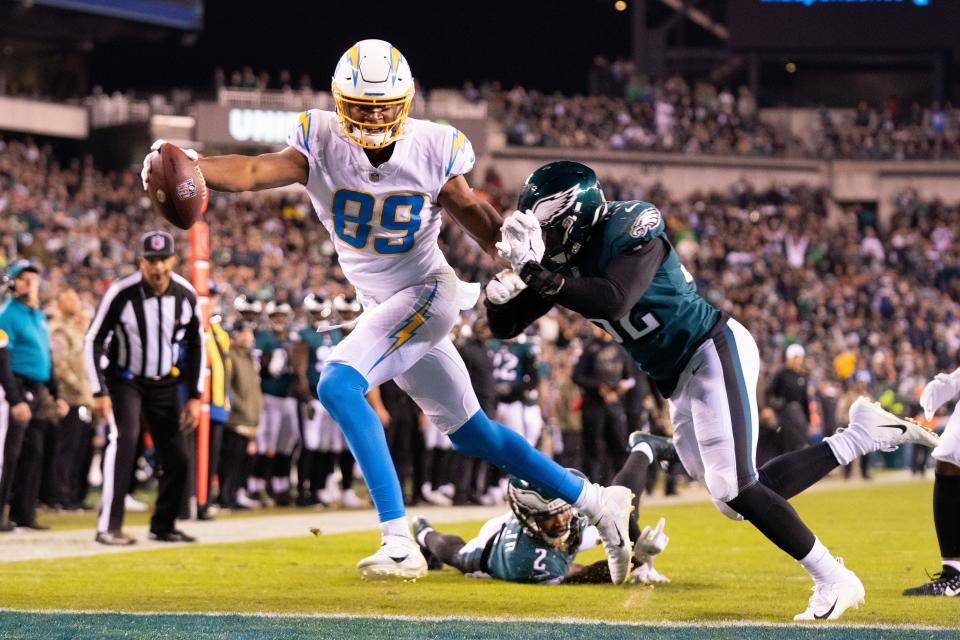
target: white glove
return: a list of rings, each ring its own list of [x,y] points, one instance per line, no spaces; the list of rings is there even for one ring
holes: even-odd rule
[[[539,263],[543,256],[545,248],[542,236],[542,231],[536,216],[531,212],[525,212],[516,211],[506,218],[501,228],[502,240],[496,244],[499,254],[513,265],[515,271],[519,271],[523,264],[530,261]]]
[[[145,192],[148,188],[147,181],[152,161],[159,153],[160,147],[167,142],[162,139],[157,139],[151,146],[151,151],[145,156],[141,173],[142,186]],[[198,154],[194,149],[181,149],[191,160],[196,161],[200,158]]]
[[[278,348],[272,351],[270,360],[268,364],[268,372],[273,377],[278,377],[285,371],[287,363],[287,352],[283,349]]]
[[[956,396],[960,393],[960,368],[951,373],[940,373],[924,387],[919,402],[924,411],[925,419],[930,420],[941,406]]]
[[[649,525],[644,527],[634,546],[634,558],[641,564],[649,560],[654,556],[663,552],[669,542],[669,538],[664,532],[665,522],[665,518],[661,517],[658,522],[655,528],[651,528]]]
[[[498,273],[486,286],[486,295],[492,304],[496,305],[500,305],[504,304],[515,297],[526,288],[526,284],[520,279],[519,275],[512,270],[507,269]]]
[[[662,574],[653,567],[653,558],[651,557],[645,562],[632,571],[630,580],[632,584],[642,584],[647,585],[671,583],[670,579]]]

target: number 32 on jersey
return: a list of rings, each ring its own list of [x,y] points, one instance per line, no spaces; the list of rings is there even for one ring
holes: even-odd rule
[[[420,214],[425,202],[424,194],[411,193],[391,194],[378,203],[373,194],[346,189],[338,189],[333,196],[331,210],[336,235],[348,245],[358,250],[364,250],[371,244],[375,253],[388,255],[408,253],[413,247],[421,222]],[[375,216],[379,217],[378,226],[387,233],[383,235],[373,234]]]

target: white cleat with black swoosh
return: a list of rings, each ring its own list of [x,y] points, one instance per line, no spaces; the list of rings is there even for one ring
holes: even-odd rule
[[[836,558],[841,565],[838,569],[833,581],[815,584],[806,610],[794,617],[794,621],[809,621],[832,620],[838,619],[847,609],[859,607],[865,600],[865,589],[859,578],[851,571],[842,565],[842,559]]]
[[[861,429],[867,432],[876,445],[878,450],[890,451],[905,443],[913,443],[932,448],[939,445],[939,436],[911,419],[899,417],[890,412],[885,410],[877,403],[862,395],[851,405],[849,412],[849,429]]]
[[[376,553],[359,561],[356,568],[364,580],[381,580],[398,579],[410,581],[426,576],[428,571],[427,563],[417,543],[409,537],[388,535],[384,536],[382,544]]]
[[[597,528],[602,544],[607,556],[611,579],[614,584],[622,584],[627,580],[631,566],[632,546],[629,539],[629,516],[633,508],[633,493],[629,488],[621,486],[610,486],[600,488],[601,511],[598,519],[591,523]]]

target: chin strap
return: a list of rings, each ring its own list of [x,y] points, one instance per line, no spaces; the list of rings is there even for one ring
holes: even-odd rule
[[[542,265],[536,262],[530,261],[521,266],[520,277],[527,286],[544,296],[552,296],[557,294],[561,290],[565,283],[565,279],[561,275],[548,270]]]

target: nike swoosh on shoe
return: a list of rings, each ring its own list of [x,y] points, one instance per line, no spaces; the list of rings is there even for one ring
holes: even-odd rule
[[[837,598],[829,610],[822,615],[814,614],[814,618],[820,620],[828,619],[834,610],[838,602],[839,598]]]
[[[621,547],[625,546],[623,538],[618,526],[617,528],[616,525],[614,528],[618,535],[618,541],[617,546]]]
[[[406,560],[409,556],[410,555],[404,555],[406,556],[399,557],[389,556],[391,560],[399,564]]]
[[[907,429],[905,426],[898,424],[888,424],[886,425],[879,425],[879,427],[884,428],[889,428],[898,429],[901,433],[905,433]]]

